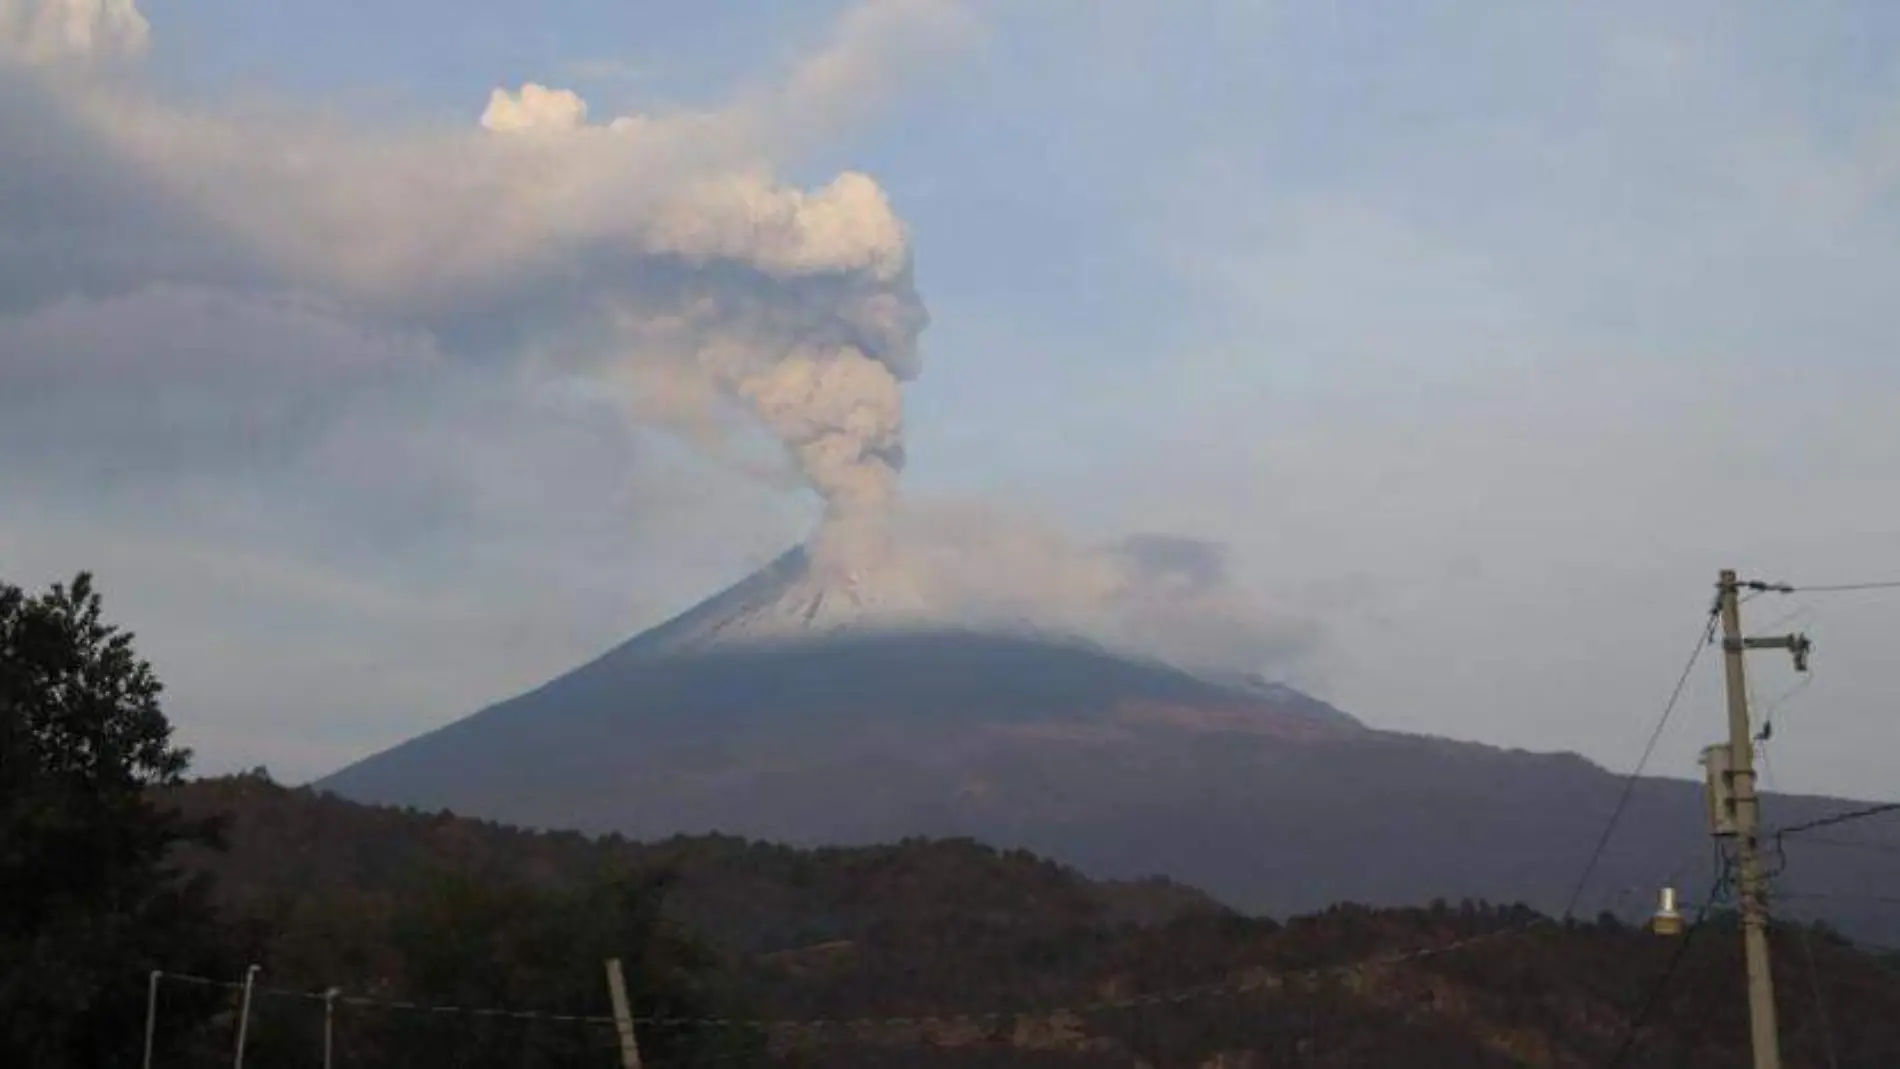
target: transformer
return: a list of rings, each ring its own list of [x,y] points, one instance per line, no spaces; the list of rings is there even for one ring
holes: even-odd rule
[[[1705,770],[1705,790],[1711,834],[1718,837],[1732,837],[1738,834],[1733,793],[1731,752],[1728,744],[1718,744],[1704,747],[1700,761]]]

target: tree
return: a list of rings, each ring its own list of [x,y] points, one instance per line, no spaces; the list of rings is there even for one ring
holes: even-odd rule
[[[82,573],[69,585],[55,584],[47,594],[32,597],[0,581],[0,1064],[47,1067],[138,1064],[148,971],[203,963],[215,952],[214,921],[204,886],[177,876],[167,858],[177,843],[215,841],[215,827],[186,820],[151,803],[149,790],[181,782],[190,752],[173,744],[171,725],[160,707],[161,684],[132,648],[133,636],[106,622],[90,576]],[[165,1039],[175,1039],[193,1016],[175,1001],[166,1017]]]

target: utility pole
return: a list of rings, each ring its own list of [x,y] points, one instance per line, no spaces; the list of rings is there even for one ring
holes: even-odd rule
[[[161,970],[152,970],[148,978],[148,992],[142,1069],[153,1069],[153,1063],[159,987],[163,974]]]
[[[620,958],[607,959],[605,965],[616,1028],[620,1046],[623,1069],[643,1069],[635,1032]]]
[[[245,1050],[252,999],[256,976],[261,970],[261,966],[254,964],[247,967],[243,984],[234,1063],[234,1069],[243,1069]]]
[[[1753,763],[1754,742],[1748,705],[1744,653],[1750,649],[1781,648],[1792,652],[1796,670],[1806,672],[1810,642],[1802,635],[1750,639],[1742,636],[1739,593],[1743,586],[1733,570],[1722,570],[1718,583],[1718,605],[1722,628],[1729,733],[1725,766],[1717,775],[1726,782],[1726,813],[1716,813],[1715,834],[1732,834],[1737,840],[1740,910],[1747,970],[1754,1069],[1782,1069],[1768,942],[1769,915],[1766,898],[1766,880],[1759,849],[1759,807]],[[1766,584],[1747,584],[1754,589],[1766,588]]]
[[[335,1001],[340,992],[339,988],[331,987],[324,992],[323,1064],[323,1069],[333,1069],[334,1029],[334,1013]]]

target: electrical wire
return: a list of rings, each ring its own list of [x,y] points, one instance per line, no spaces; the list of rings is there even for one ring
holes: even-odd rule
[[[1802,844],[1845,849],[1853,849],[1886,854],[1900,854],[1900,846],[1888,844],[1836,839],[1823,836],[1805,836],[1800,840]]]
[[[1875,581],[1869,582],[1821,585],[1791,586],[1779,586],[1772,588],[1778,593],[1824,593],[1900,589],[1900,581]]]
[[[1774,631],[1807,616],[1814,615],[1816,607],[1812,601],[1806,601],[1797,605],[1792,609],[1783,613],[1768,623],[1756,626],[1755,630],[1762,631]]]
[[[1785,899],[1825,901],[1858,902],[1872,904],[1900,906],[1900,896],[1855,893],[1847,892],[1784,892],[1778,896]]]
[[[1629,803],[1636,784],[1647,765],[1683,693],[1702,652],[1713,640],[1719,618],[1717,611],[1711,608],[1705,623],[1634,769],[1625,777],[1618,799],[1586,863],[1568,897],[1560,921],[1567,921],[1571,918]]]
[[[1808,968],[1809,987],[1829,1069],[1840,1069],[1831,1023],[1819,977],[1819,968],[1813,948],[1809,923],[1796,923],[1796,928]],[[1770,747],[1767,743],[1769,721],[1765,719],[1763,734],[1757,745],[1761,758],[1767,784],[1771,791],[1776,790]],[[1775,841],[1780,860],[1776,875],[1780,876],[1788,866],[1782,839],[1778,836]],[[1781,898],[1799,898],[1803,896],[1791,891],[1778,891]],[[1799,683],[1790,693],[1801,688]]]
[[[1773,845],[1778,864],[1770,877],[1779,876],[1788,866],[1786,843],[1788,837],[1812,830],[1868,818],[1889,812],[1900,811],[1900,803],[1879,803],[1782,828],[1771,833]]]
[[[1810,671],[1802,673],[1799,680],[1780,694],[1771,702],[1757,706],[1763,710],[1759,715],[1763,727],[1756,737],[1758,742],[1764,743],[1772,737],[1773,731],[1774,715],[1785,705],[1812,684],[1815,674]]]
[[[1542,928],[1551,922],[1541,917],[1440,943],[1337,964],[1255,972],[1236,980],[1167,991],[1150,992],[1053,1007],[1029,1007],[920,1016],[813,1019],[635,1016],[633,1024],[650,1028],[705,1027],[762,1031],[787,1030],[954,1027],[1024,1018],[1052,1019],[1064,1016],[1116,1012],[1232,997],[1273,989],[1290,980],[1351,976],[1436,958]],[[340,994],[333,998],[336,1005],[444,1016],[509,1019],[595,1026],[615,1024],[613,1017],[443,1005]],[[322,1003],[330,998],[326,993],[283,988],[254,987],[255,995],[263,998]],[[156,974],[163,980],[216,989],[243,990],[244,983],[165,971]]]
[[[1875,816],[1889,812],[1900,811],[1900,802],[1881,803],[1839,813],[1779,829],[1772,833],[1778,838],[1803,833],[1808,831]]]
[[[1704,998],[1700,1002],[1700,1009],[1687,1028],[1681,1032],[1676,1046],[1678,1066],[1687,1066],[1705,1028],[1716,1000]],[[1711,876],[1711,887],[1709,908],[1713,908],[1713,899],[1720,894],[1723,869],[1726,858],[1719,840],[1710,839],[1714,864]],[[1683,903],[1701,908],[1703,903]]]
[[[1809,984],[1822,1037],[1824,1050],[1830,1069],[1839,1069],[1833,1033],[1819,977],[1819,969],[1813,948],[1809,924],[1802,923],[1796,925],[1808,967]]]
[[[1608,1063],[1610,1069],[1619,1069],[1634,1052],[1641,1038],[1643,1027],[1659,1004],[1670,983],[1686,956],[1695,935],[1702,927],[1714,903],[1725,895],[1725,890],[1732,871],[1732,863],[1723,855],[1721,873],[1706,899],[1701,903],[1693,920],[1686,927],[1672,955],[1662,971],[1650,988],[1617,1049]]]

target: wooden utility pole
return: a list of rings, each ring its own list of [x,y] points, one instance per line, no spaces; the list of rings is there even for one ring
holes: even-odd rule
[[[148,991],[142,1069],[153,1069],[153,1063],[159,987],[163,974],[160,970],[153,970],[148,977]]]
[[[1732,832],[1737,841],[1738,887],[1747,972],[1754,1069],[1782,1069],[1768,940],[1769,920],[1765,878],[1759,845],[1759,807],[1753,763],[1754,740],[1748,704],[1744,654],[1747,649],[1779,648],[1791,651],[1797,671],[1806,671],[1809,641],[1800,635],[1753,639],[1742,636],[1739,593],[1743,586],[1733,570],[1722,570],[1718,583],[1718,602],[1723,639],[1729,736],[1726,771]],[[1717,835],[1726,831],[1718,821]]]
[[[641,1061],[636,1038],[620,960],[615,958],[606,960],[605,965],[616,1027],[619,1039],[623,1069],[641,1069]]]
[[[334,1010],[336,998],[340,993],[339,988],[331,987],[324,992],[323,1064],[323,1069],[333,1069],[334,1035]]]
[[[256,976],[261,970],[261,966],[253,964],[247,967],[243,983],[234,1062],[234,1069],[243,1069],[251,1006]]]

